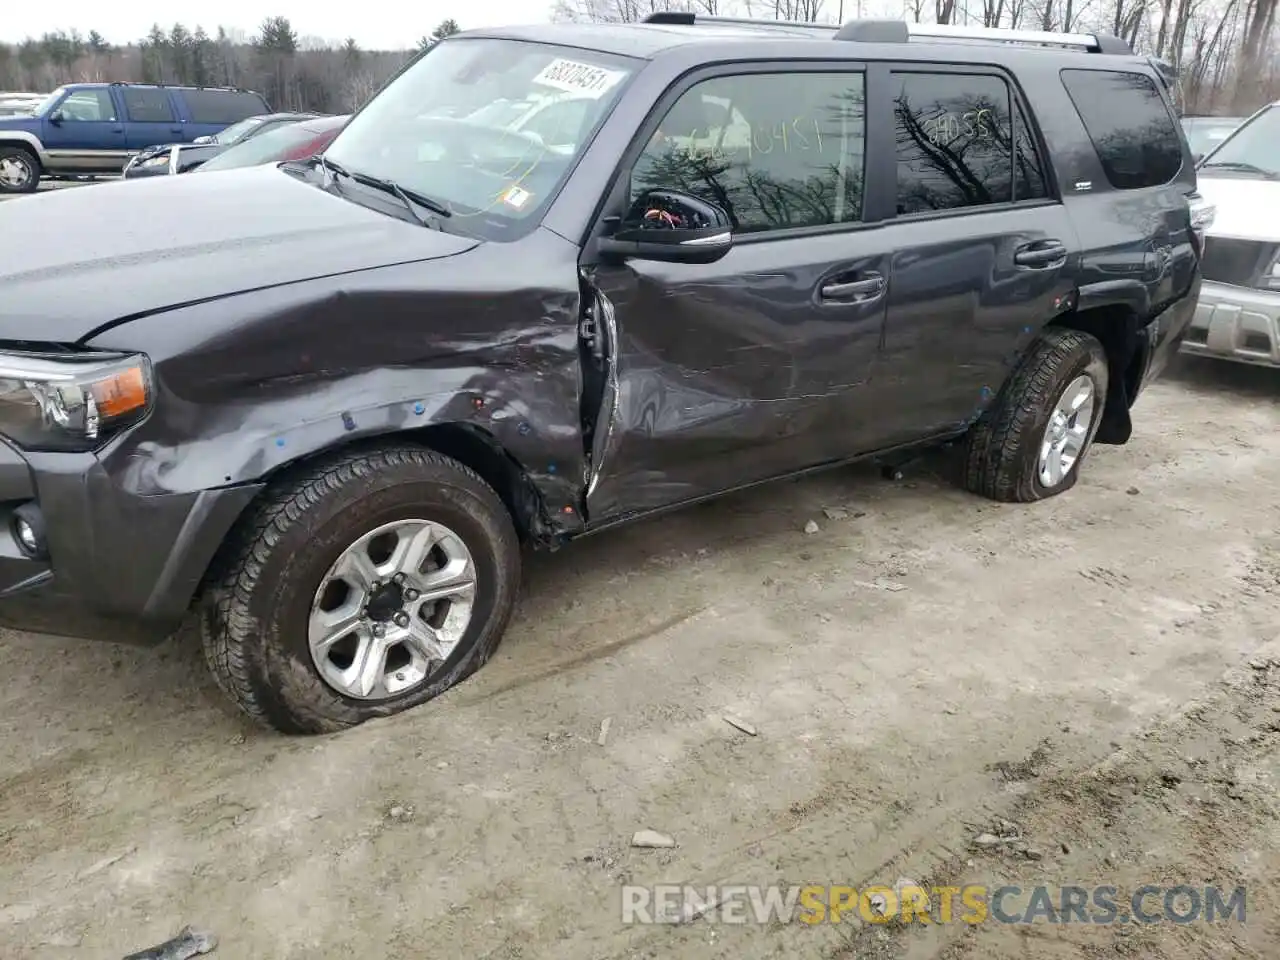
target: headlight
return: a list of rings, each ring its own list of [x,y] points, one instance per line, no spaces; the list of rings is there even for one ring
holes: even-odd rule
[[[86,450],[95,448],[120,429],[143,418],[151,408],[154,392],[150,363],[146,356],[96,352],[79,354],[26,353],[0,352],[0,432],[26,450]]]
[[[168,163],[170,158],[168,154],[160,154],[144,159],[137,166],[146,166],[150,167],[163,165]]]

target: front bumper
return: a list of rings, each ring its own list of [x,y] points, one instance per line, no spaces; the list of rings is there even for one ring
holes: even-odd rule
[[[1215,357],[1257,365],[1280,367],[1280,292],[1273,292],[1208,281],[1204,281],[1193,321],[1181,348],[1184,353]]]
[[[140,644],[159,642],[179,626],[220,543],[259,488],[259,484],[180,494],[142,495],[124,489],[93,454],[23,453],[0,441],[0,627],[67,636]],[[21,546],[15,530],[15,511],[25,504],[35,504],[45,527],[45,555],[33,556]]]

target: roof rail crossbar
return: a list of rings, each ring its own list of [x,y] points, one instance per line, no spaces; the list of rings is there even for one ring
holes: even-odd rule
[[[834,39],[841,41],[880,43],[907,43],[910,35],[907,23],[902,20],[870,19],[859,19],[846,22],[836,31]]]

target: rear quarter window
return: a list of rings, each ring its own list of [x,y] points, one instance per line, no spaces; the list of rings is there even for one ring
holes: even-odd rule
[[[253,116],[265,114],[270,112],[265,102],[259,95],[249,92],[205,89],[207,90],[184,90],[180,94],[186,104],[191,122],[203,124],[221,124],[228,125]]]
[[[1061,79],[1095,149],[1106,177],[1112,186],[1122,190],[1147,188],[1167,184],[1178,174],[1183,162],[1182,140],[1165,100],[1151,77],[1136,71],[1069,70],[1061,71]]]

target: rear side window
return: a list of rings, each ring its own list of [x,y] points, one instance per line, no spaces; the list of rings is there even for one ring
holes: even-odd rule
[[[123,87],[123,95],[127,114],[130,120],[140,122],[172,122],[175,118],[167,92],[163,89]]]
[[[897,214],[907,215],[1040,199],[1049,196],[1043,163],[1027,122],[1003,78],[991,75],[917,72],[898,72],[893,75],[895,136],[897,155]]]
[[[1181,140],[1174,120],[1153,79],[1144,74],[1128,71],[1072,70],[1061,71],[1062,81],[1096,150],[1107,179],[1113,187],[1125,190],[1159,186],[1172,180],[1180,170],[1183,161]]]
[[[258,95],[248,92],[206,89],[202,90],[185,90],[180,93],[186,104],[192,122],[202,124],[231,124],[255,115],[261,115],[269,112],[265,103]]]

